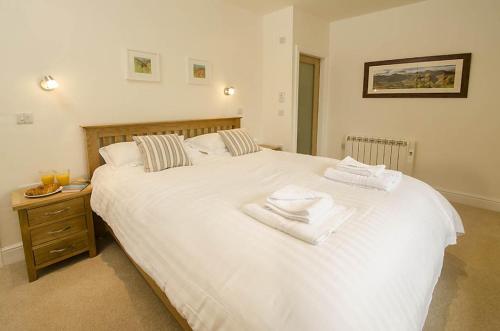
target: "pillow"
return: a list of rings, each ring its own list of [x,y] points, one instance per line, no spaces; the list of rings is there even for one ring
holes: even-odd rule
[[[105,148],[106,147],[102,147],[98,149],[99,153],[104,160],[106,164],[110,164],[112,163],[111,159],[108,154]]]
[[[186,139],[185,143],[192,148],[204,153],[209,154],[222,154],[227,151],[226,146],[220,135],[217,133],[209,133]]]
[[[205,153],[191,147],[187,144],[184,145],[184,146],[186,153],[191,161],[192,165],[196,165],[208,163],[217,160],[221,160],[221,158],[227,157],[231,158],[232,156],[230,152],[226,150],[225,148],[223,152],[213,154]]]
[[[182,141],[178,135],[174,134],[169,134],[165,135],[159,135],[137,136],[133,137],[142,156],[145,172],[155,172],[170,168],[191,165],[191,162],[183,146]]]
[[[259,146],[255,143],[249,134],[243,129],[233,129],[231,130],[223,130],[218,132],[223,140],[227,148],[233,156],[238,156],[246,154],[251,153],[257,152],[261,150]]]
[[[99,153],[103,158],[106,163],[116,167],[127,165],[142,165],[142,157],[137,146],[135,142],[122,142],[108,145],[99,149]]]

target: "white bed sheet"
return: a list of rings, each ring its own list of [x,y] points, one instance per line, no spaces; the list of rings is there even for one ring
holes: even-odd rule
[[[176,308],[196,330],[421,330],[442,265],[445,246],[456,243],[456,233],[464,232],[461,220],[455,210],[440,194],[424,183],[407,176],[396,190],[389,192],[360,188],[330,181],[322,177],[323,171],[338,161],[331,159],[265,150],[260,152],[239,157],[208,158],[205,162],[198,160],[194,166],[171,169],[156,173],[144,173],[141,167],[99,167],[93,177],[92,207],[110,226],[128,253],[162,288]],[[243,214],[240,209],[243,204],[264,196],[287,184],[295,184],[330,193],[337,202],[357,209],[356,214],[325,242],[318,246],[310,245],[262,224]]]

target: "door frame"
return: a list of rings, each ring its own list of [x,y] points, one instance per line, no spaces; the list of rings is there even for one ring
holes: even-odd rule
[[[302,54],[320,60],[318,68],[320,72],[316,77],[318,77],[318,83],[316,86],[317,97],[315,97],[315,111],[313,112],[316,123],[315,130],[316,138],[313,142],[315,147],[313,155],[324,154],[325,152],[325,142],[324,136],[325,132],[324,124],[326,121],[326,116],[325,109],[327,102],[325,95],[328,81],[327,78],[327,70],[326,65],[328,61],[326,57],[315,55],[313,52],[301,51],[299,45],[295,45],[294,54],[293,82],[292,131],[291,151],[297,153],[298,123],[298,105],[299,83],[299,74],[300,58]]]
[[[317,155],[318,128],[319,99],[320,77],[321,58],[315,57],[304,53],[299,53],[299,68],[301,63],[310,64],[314,66],[314,81],[312,113],[312,122],[311,143],[312,141],[311,150],[311,155]],[[300,87],[300,77],[298,77],[298,81],[297,92]]]

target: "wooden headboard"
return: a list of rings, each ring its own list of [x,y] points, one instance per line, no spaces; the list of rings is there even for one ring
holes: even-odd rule
[[[176,133],[188,138],[203,134],[215,132],[228,129],[240,128],[240,117],[232,117],[228,118],[205,119],[191,120],[183,120],[162,122],[119,124],[91,126],[82,126],[85,132],[86,140],[89,178],[92,177],[94,170],[105,162],[98,153],[99,148],[115,143],[129,141],[133,141],[133,136],[144,135],[154,135]]]

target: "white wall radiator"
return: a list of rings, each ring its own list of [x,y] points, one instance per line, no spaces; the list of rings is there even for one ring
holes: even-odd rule
[[[379,164],[385,164],[388,169],[398,170],[410,176],[413,171],[413,167],[415,151],[415,145],[412,141],[404,139],[379,138],[362,136],[348,135],[345,139],[343,146],[344,152],[344,156],[349,156],[361,162],[372,165]]]

